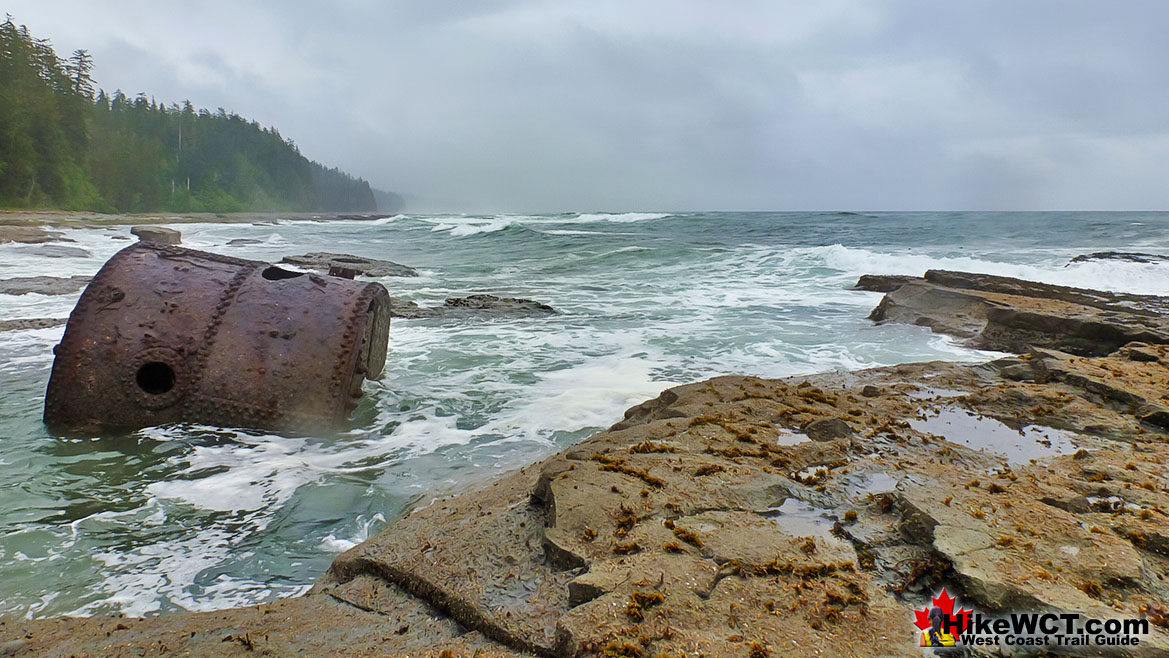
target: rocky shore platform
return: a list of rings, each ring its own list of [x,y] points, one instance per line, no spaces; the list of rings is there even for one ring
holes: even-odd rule
[[[59,229],[102,228],[109,230],[128,225],[140,227],[197,223],[252,224],[274,224],[280,221],[310,221],[317,222],[342,220],[369,221],[393,216],[388,214],[319,212],[311,213],[244,212],[234,213],[141,213],[113,214],[52,210],[0,210],[0,244],[9,243],[37,245],[54,242],[72,242]],[[63,248],[55,245],[56,250]]]
[[[1152,628],[1134,647],[1048,647],[1042,655],[1169,656],[1169,299],[1076,289],[976,274],[931,271],[923,277],[864,277],[858,286],[887,293],[872,319],[922,325],[1010,355],[977,366],[937,362],[773,380],[730,375],[674,388],[630,410],[620,422],[567,450],[471,490],[419,507],[372,539],[340,555],[309,594],[249,608],[148,618],[7,619],[0,622],[0,655],[41,656],[647,656],[919,656],[914,616],[940,588],[987,615],[1010,611],[1074,612],[1100,618],[1145,617]],[[965,648],[966,655],[1008,655],[1034,648]]]
[[[101,226],[142,225],[195,223],[258,223],[271,222],[282,219],[295,221],[372,220],[393,216],[389,214],[367,213],[310,212],[245,212],[223,213],[197,212],[175,213],[125,213],[111,214],[81,211],[43,210],[0,210],[0,242],[9,241],[4,237],[10,234],[14,236],[37,235],[37,227],[79,228]]]

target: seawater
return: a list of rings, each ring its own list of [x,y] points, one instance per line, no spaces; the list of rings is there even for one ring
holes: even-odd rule
[[[394,320],[384,379],[368,384],[353,430],[330,436],[276,436],[253,431],[186,425],[149,428],[131,434],[78,441],[54,437],[41,424],[42,398],[60,329],[0,333],[0,614],[27,616],[165,613],[249,604],[304,592],[338,553],[365,539],[413,506],[547,456],[618,420],[624,410],[672,385],[728,373],[780,376],[936,359],[971,361],[987,358],[917,326],[874,326],[865,318],[881,295],[848,290],[861,273],[920,274],[929,268],[980,271],[1062,284],[1169,295],[1169,267],[1105,261],[1067,265],[1074,255],[1104,249],[1169,253],[1169,213],[572,213],[534,216],[401,215],[372,222],[347,221],[177,225],[188,247],[277,262],[282,256],[313,251],[344,252],[402,262],[420,269],[419,278],[382,278],[392,294],[426,304],[480,292],[537,299],[562,311],[552,317]],[[126,244],[127,226],[65,230],[89,256],[47,257],[38,246],[0,244],[0,276],[91,274]],[[0,317],[64,317],[78,296],[0,296]],[[258,244],[227,246],[236,238],[259,240]]]

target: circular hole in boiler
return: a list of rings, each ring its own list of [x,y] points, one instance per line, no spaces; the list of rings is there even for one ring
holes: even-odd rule
[[[282,280],[296,278],[304,275],[306,273],[300,272],[295,272],[283,269],[276,266],[269,266],[262,271],[261,276],[267,280]]]
[[[136,373],[136,383],[143,391],[151,395],[159,395],[164,394],[172,390],[175,384],[175,373],[169,365],[161,362],[150,362],[141,366]]]

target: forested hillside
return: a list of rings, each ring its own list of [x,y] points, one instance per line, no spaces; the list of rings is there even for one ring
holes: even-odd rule
[[[197,110],[188,102],[166,106],[143,94],[128,99],[120,90],[109,96],[91,81],[92,58],[82,49],[61,60],[47,40],[33,38],[25,26],[17,26],[10,15],[0,27],[0,207],[83,209],[109,212],[289,210],[371,211],[378,207],[368,182],[306,159],[292,142],[273,129],[224,111]]]

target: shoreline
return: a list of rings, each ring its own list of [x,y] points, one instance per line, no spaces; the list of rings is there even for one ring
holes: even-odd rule
[[[292,221],[325,221],[350,219],[369,220],[391,217],[398,213],[324,211],[314,212],[290,212],[266,211],[223,213],[168,213],[164,212],[111,214],[54,210],[0,210],[0,227],[11,226],[73,228],[133,225],[186,224],[191,223],[241,223],[270,222],[278,219]]]
[[[975,365],[934,362],[776,380],[728,376],[673,388],[625,413],[625,420],[550,458],[411,511],[376,536],[341,555],[307,595],[247,608],[137,619],[89,618],[0,621],[0,638],[14,655],[139,655],[140,649],[214,656],[307,651],[339,656],[402,651],[489,655],[678,655],[679,651],[732,655],[756,653],[804,655],[812,646],[783,644],[806,639],[830,655],[918,655],[911,614],[941,585],[983,612],[1036,608],[1161,619],[1144,642],[1114,655],[1153,655],[1169,650],[1164,614],[1169,602],[1165,586],[1147,574],[1169,570],[1169,485],[1165,464],[1169,463],[1169,354],[1163,314],[1142,308],[1134,314],[1131,299],[1073,299],[1085,292],[994,277],[937,282],[929,276],[873,283],[888,288],[877,320],[919,324],[990,347],[1028,343],[1018,356]],[[1154,342],[1133,342],[1129,329]],[[1154,310],[1165,299],[1144,297]]]

